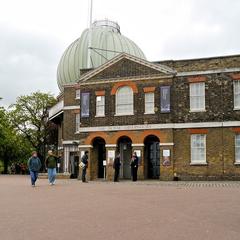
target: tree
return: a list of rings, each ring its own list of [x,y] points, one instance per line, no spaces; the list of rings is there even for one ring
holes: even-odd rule
[[[25,140],[22,135],[15,131],[9,120],[8,112],[4,109],[5,108],[0,107],[0,160],[2,160],[4,169],[3,172],[6,173],[8,172],[8,167],[11,162],[26,162],[28,157],[31,150],[31,148],[27,142]]]
[[[10,113],[11,122],[15,129],[25,137],[34,149],[38,152],[39,156],[42,160],[42,163],[44,163],[43,159],[45,158],[46,152],[46,148],[52,136],[52,132],[56,129],[56,126],[52,123],[48,121],[48,111],[49,107],[50,107],[56,103],[56,100],[52,94],[43,93],[39,92],[36,92],[29,95],[23,96],[18,97],[16,103],[10,106]]]

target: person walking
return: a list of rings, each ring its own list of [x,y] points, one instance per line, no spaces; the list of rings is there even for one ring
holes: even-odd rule
[[[114,174],[114,182],[118,182],[119,180],[119,173],[121,164],[120,157],[120,153],[117,153],[113,163],[113,167],[115,171]]]
[[[48,173],[49,185],[53,185],[55,184],[56,174],[57,158],[53,153],[52,150],[49,150],[48,153],[48,155],[46,159],[46,162],[45,162]]]
[[[32,151],[32,155],[29,159],[28,162],[28,166],[30,174],[32,187],[35,187],[35,183],[36,183],[38,177],[38,173],[42,165],[40,160],[37,155],[37,153],[35,150],[33,153]]]
[[[138,157],[135,151],[132,156],[131,162],[130,166],[131,165],[132,181],[137,181],[137,177],[138,165]]]
[[[82,164],[82,182],[85,182],[83,183],[87,182],[86,179],[86,174],[88,166],[88,151],[85,151],[84,155],[83,155],[81,160]]]

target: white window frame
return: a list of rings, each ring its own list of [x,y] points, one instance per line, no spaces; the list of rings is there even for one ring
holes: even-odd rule
[[[233,83],[233,87],[234,103],[234,110],[240,110],[240,80],[234,80]],[[237,102],[237,98],[239,99]]]
[[[154,108],[155,110],[155,96],[154,92],[149,92],[144,94],[146,95],[144,96],[145,100],[145,114],[153,114],[155,113]]]
[[[189,85],[190,103],[190,111],[193,112],[200,112],[205,111],[205,82],[198,82],[196,83],[190,83]],[[200,106],[195,106],[198,105]],[[195,105],[194,103],[195,101]]]
[[[81,94],[80,89],[76,89],[75,95],[75,99],[80,99]]]
[[[77,134],[80,130],[80,113],[76,113],[75,116],[75,131]]]
[[[96,117],[104,117],[105,115],[105,96],[96,96]],[[101,112],[100,110],[101,108]]]
[[[240,134],[236,134],[235,137],[235,164],[240,164]]]
[[[117,90],[115,98],[115,112],[116,112],[115,116],[133,115],[134,113],[134,94],[132,88],[128,86],[125,86],[121,87]],[[126,91],[124,94],[124,90]],[[128,102],[126,101],[129,100]],[[121,100],[120,98],[121,96]],[[124,108],[125,106],[125,110]]]
[[[191,163],[189,164],[194,165],[207,165],[206,154],[206,134],[192,134],[191,137]],[[198,140],[195,138],[200,138],[198,137],[202,138],[200,139],[202,142],[200,144],[204,145],[199,147],[198,146],[194,146],[194,141]],[[205,156],[201,159],[202,158],[197,159],[196,156],[197,155],[201,155],[201,150],[205,151],[204,152],[203,156]]]

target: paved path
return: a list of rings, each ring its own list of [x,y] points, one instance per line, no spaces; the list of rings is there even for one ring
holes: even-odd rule
[[[240,182],[162,182],[150,181],[133,183],[129,182],[112,183],[98,182],[92,182],[84,184],[76,180],[58,180],[57,186],[49,186],[46,179],[39,180],[37,187],[32,188],[28,177],[24,176],[0,176],[0,240],[7,240],[96,240],[116,240],[120,239],[127,240],[189,240],[240,240]]]

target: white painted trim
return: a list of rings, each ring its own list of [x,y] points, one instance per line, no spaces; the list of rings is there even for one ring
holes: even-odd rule
[[[78,106],[65,106],[64,105],[63,110],[76,110],[80,109],[80,105],[76,105]]]
[[[217,69],[213,70],[199,71],[183,72],[179,72],[175,75],[178,77],[179,75],[180,77],[183,76],[188,76],[209,74],[224,73],[235,72],[239,72],[240,70],[240,68],[226,68],[222,69]]]
[[[240,121],[230,121],[228,122],[206,122],[186,123],[177,123],[157,124],[153,124],[133,125],[113,126],[109,126],[91,127],[80,127],[80,132],[88,132],[107,131],[117,131],[130,130],[128,131],[135,130],[140,130],[161,129],[175,129],[196,128],[205,128],[226,127],[239,127],[240,125]]]
[[[82,148],[93,148],[93,146],[91,145],[80,145],[77,147]]]
[[[174,143],[161,143],[160,141],[160,146],[174,146]]]
[[[66,140],[61,143],[63,144],[74,144],[74,142],[79,143],[79,140]]]
[[[105,146],[106,148],[109,147],[107,148],[116,147],[118,146],[115,144],[106,144]]]
[[[135,147],[143,147],[146,146],[142,143],[138,143],[134,144],[134,143],[130,146]]]

